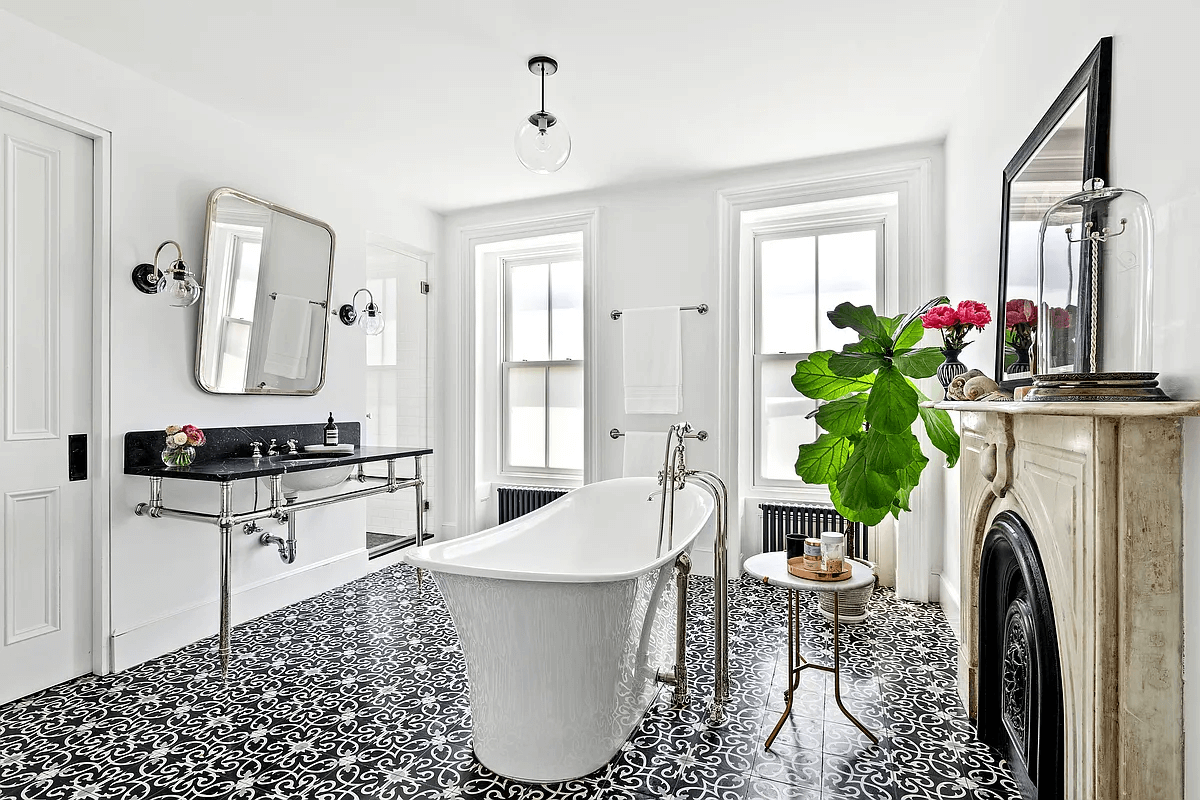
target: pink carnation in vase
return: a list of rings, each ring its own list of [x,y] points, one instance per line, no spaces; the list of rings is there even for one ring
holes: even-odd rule
[[[981,329],[992,321],[992,317],[989,308],[983,303],[971,300],[964,300],[959,302],[956,311],[959,322]]]
[[[202,430],[191,426],[191,430],[186,430],[182,431],[187,434],[187,443],[192,446],[202,446],[206,444],[206,439]]]
[[[1007,301],[1005,311],[1006,327],[1011,328],[1021,324],[1035,327],[1037,323],[1037,307],[1032,301],[1025,299],[1014,299]]]
[[[960,322],[957,310],[950,306],[946,305],[942,305],[933,307],[921,317],[923,327],[927,329],[942,329],[954,326]]]

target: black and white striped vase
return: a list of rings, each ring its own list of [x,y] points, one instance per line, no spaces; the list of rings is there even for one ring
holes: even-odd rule
[[[945,358],[944,362],[937,368],[936,374],[944,390],[944,400],[949,400],[948,393],[948,388],[951,382],[958,376],[968,371],[968,367],[958,360],[962,348],[945,347],[941,351]]]

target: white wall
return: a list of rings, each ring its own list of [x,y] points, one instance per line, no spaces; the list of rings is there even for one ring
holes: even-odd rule
[[[1154,308],[1156,333],[1154,362],[1168,392],[1177,399],[1200,398],[1200,315],[1193,310],[1200,289],[1200,150],[1196,146],[1200,107],[1194,100],[1200,72],[1196,54],[1196,31],[1200,29],[1200,4],[1189,0],[1131,3],[1121,0],[1056,3],[1022,0],[1010,2],[998,15],[992,38],[981,51],[981,62],[947,139],[947,280],[950,296],[995,302],[1002,169],[1101,36],[1114,36],[1110,183],[1139,190],[1149,198],[1156,218]],[[1185,422],[1185,542],[1200,542],[1200,520],[1194,503],[1200,495],[1200,421]],[[1200,547],[1184,547],[1185,647],[1200,644]],[[1200,699],[1194,662],[1185,677],[1185,728],[1200,732]],[[991,374],[994,350],[990,334],[964,353],[969,364]],[[944,551],[944,578],[958,588],[958,535],[949,528]],[[1187,758],[1186,796],[1200,799],[1200,758]],[[946,519],[951,526],[958,516],[956,506],[947,508]]]
[[[445,217],[443,248],[447,287],[439,296],[446,319],[465,318],[471,311],[459,307],[461,270],[460,231],[467,229],[599,209],[596,275],[598,362],[594,367],[599,393],[599,407],[586,413],[588,428],[600,450],[598,480],[621,475],[622,441],[608,438],[608,429],[664,431],[673,421],[685,419],[711,435],[707,442],[691,442],[688,447],[689,465],[721,473],[726,471],[718,460],[718,442],[737,452],[736,431],[724,429],[718,356],[721,345],[720,278],[718,271],[718,192],[773,186],[879,169],[911,159],[935,159],[940,170],[940,146],[921,145],[733,172],[686,181],[645,184],[463,211]],[[622,323],[609,319],[609,310],[660,305],[694,305],[706,302],[713,310],[703,317],[691,311],[682,316],[684,343],[684,410],[680,415],[626,415],[622,402]],[[440,332],[442,407],[449,409],[462,390],[461,326],[446,325]],[[444,447],[440,477],[447,497],[457,497],[461,444],[457,423],[449,418],[440,438]],[[697,542],[696,571],[709,571],[711,541]],[[444,507],[443,535],[462,535],[454,509]],[[731,531],[731,569],[740,568],[735,531]],[[746,513],[744,538],[757,535],[757,523]],[[730,498],[734,516],[742,512],[744,496]],[[941,513],[941,492],[936,495],[936,510]]]
[[[231,186],[327,221],[336,231],[335,302],[345,302],[364,281],[365,242],[368,229],[430,251],[436,250],[440,217],[403,201],[395,187],[382,186],[324,163],[323,154],[299,151],[11,15],[0,12],[0,90],[112,132],[112,421],[108,436],[112,447],[111,534],[111,595],[116,667],[121,668],[215,632],[218,558],[216,527],[171,520],[137,518],[131,509],[147,495],[146,480],[123,477],[122,433],[191,422],[202,427],[321,421],[331,411],[340,420],[363,420],[365,369],[363,336],[333,322],[325,390],[312,398],[220,397],[203,394],[192,377],[198,306],[182,311],[135,290],[128,277],[134,265],[150,259],[161,240],[178,239],[189,264],[200,265],[206,196],[216,186]],[[299,518],[300,554],[297,564],[286,568],[273,550],[235,532],[233,589],[258,588],[233,599],[235,619],[270,610],[365,572],[363,502],[304,512]],[[170,505],[216,510],[216,486],[192,488],[167,480],[164,494]],[[239,508],[248,508],[253,487],[243,482],[234,495]]]

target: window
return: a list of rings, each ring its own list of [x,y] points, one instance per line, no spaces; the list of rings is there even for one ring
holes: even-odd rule
[[[583,279],[582,256],[578,250],[561,250],[501,258],[504,289],[502,363],[503,418],[501,436],[502,467],[505,472],[579,475],[584,468],[584,406]]]
[[[225,267],[222,273],[226,277],[226,285],[222,287],[228,298],[221,306],[226,312],[221,319],[219,336],[221,355],[216,383],[219,390],[240,391],[244,388],[249,357],[251,332],[254,322],[261,254],[263,243],[263,229],[243,226],[227,226],[226,238]]]
[[[837,350],[857,337],[852,330],[834,328],[825,314],[844,301],[881,308],[883,294],[884,240],[882,220],[865,220],[861,222],[802,227],[775,226],[768,232],[754,233],[755,327],[754,376],[755,412],[755,484],[766,486],[803,486],[794,471],[797,444],[814,441],[818,433],[815,422],[807,417],[817,404],[797,393],[790,381],[797,361],[818,350]]]

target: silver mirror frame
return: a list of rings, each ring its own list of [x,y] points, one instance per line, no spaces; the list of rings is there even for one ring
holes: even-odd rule
[[[252,395],[309,396],[317,394],[325,384],[330,331],[329,310],[332,306],[333,274],[336,249],[336,236],[334,230],[327,223],[294,210],[228,187],[220,187],[211,192],[207,200],[204,236],[204,252],[199,280],[202,286],[208,286],[209,246],[215,210],[220,197],[229,196],[322,228],[330,235],[330,250],[324,319],[325,332],[321,357],[320,379],[314,389],[295,391],[274,389],[269,387],[245,389],[241,392],[230,392],[216,391],[204,382],[201,371],[201,359],[204,331],[204,320],[208,302],[208,291],[204,292],[197,317],[197,338],[194,363],[195,378],[199,387],[207,393],[222,396]]]

